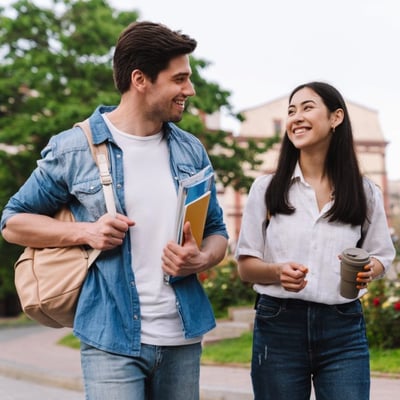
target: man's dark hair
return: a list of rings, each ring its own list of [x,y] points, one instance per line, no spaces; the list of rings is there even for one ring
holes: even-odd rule
[[[198,43],[193,39],[177,31],[173,31],[164,25],[156,23],[143,21],[130,24],[121,34],[116,45],[113,61],[114,79],[115,85],[118,90],[122,94],[129,90],[131,79],[131,74],[133,70],[138,69],[144,73],[153,83],[157,78],[159,72],[167,68],[171,59],[181,55],[191,54],[195,49]]]

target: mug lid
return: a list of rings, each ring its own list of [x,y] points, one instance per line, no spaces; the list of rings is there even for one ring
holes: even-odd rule
[[[370,256],[368,252],[363,249],[359,248],[348,248],[344,250],[342,254],[346,257],[351,259],[362,260],[368,260]]]

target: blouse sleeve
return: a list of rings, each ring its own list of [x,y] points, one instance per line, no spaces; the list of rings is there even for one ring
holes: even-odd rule
[[[395,258],[395,249],[391,237],[384,208],[383,197],[380,189],[374,184],[372,194],[373,198],[372,202],[373,206],[370,218],[370,224],[366,233],[362,247],[373,257],[379,260],[385,268],[385,274]]]
[[[256,179],[251,187],[243,212],[240,232],[235,255],[238,258],[243,255],[251,256],[263,259],[265,243],[265,222],[267,215],[267,211],[265,203],[265,192],[272,177],[272,175],[265,175]]]

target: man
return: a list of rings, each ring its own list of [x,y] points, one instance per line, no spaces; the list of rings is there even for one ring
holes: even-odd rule
[[[86,398],[97,400],[142,400],[146,399],[195,400],[199,398],[199,374],[202,336],[216,325],[210,304],[197,279],[197,273],[215,266],[224,257],[227,245],[227,233],[213,183],[202,245],[198,248],[189,224],[185,223],[183,246],[173,241],[179,181],[194,174],[210,164],[206,151],[198,139],[172,124],[181,120],[187,99],[195,94],[191,79],[189,56],[196,47],[196,40],[159,24],[140,22],[129,25],[120,36],[115,49],[113,68],[115,84],[122,97],[117,107],[99,106],[89,119],[94,143],[106,142],[108,146],[117,212],[116,218],[106,213],[99,175],[84,134],[77,126],[53,137],[43,152],[37,168],[4,208],[1,224],[3,236],[7,241],[25,246],[40,247],[86,245],[103,251],[89,272],[81,292],[74,323],[74,334],[81,340],[81,356]],[[50,217],[67,202],[79,222],[67,223],[54,220]],[[180,277],[169,284],[163,283],[165,275]]]

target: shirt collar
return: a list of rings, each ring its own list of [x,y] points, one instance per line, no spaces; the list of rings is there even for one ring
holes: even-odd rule
[[[303,175],[298,161],[297,162],[294,171],[292,175],[292,182],[300,181],[301,182],[308,185],[306,181],[305,180]]]

